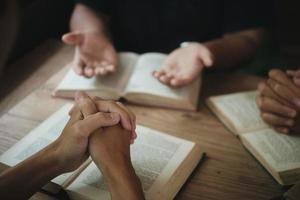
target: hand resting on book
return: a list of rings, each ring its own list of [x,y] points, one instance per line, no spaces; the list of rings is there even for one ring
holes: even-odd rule
[[[300,120],[299,116],[300,106],[300,86],[294,78],[280,70],[274,69],[269,72],[269,78],[264,82],[259,84],[258,88],[259,94],[257,97],[257,103],[261,111],[261,115],[263,120],[268,124],[272,126],[277,131],[281,133],[291,133],[300,131]]]
[[[91,98],[84,93],[77,93],[76,102],[70,113],[70,118],[59,138],[45,148],[13,167],[3,172],[0,176],[0,196],[6,199],[27,199],[48,182],[60,174],[77,169],[88,157],[90,153],[96,164],[102,171],[107,181],[113,199],[120,199],[128,194],[133,199],[143,199],[143,194],[140,183],[131,164],[129,146],[132,139],[132,133],[135,128],[135,122],[134,115],[126,108],[122,105],[117,103]],[[102,127],[112,127],[106,129]]]
[[[174,87],[179,87],[187,85],[196,80],[199,75],[205,67],[211,67],[213,64],[213,56],[209,49],[205,46],[199,43],[194,42],[188,45],[189,46],[179,48],[170,53],[162,65],[161,69],[153,72],[153,76],[157,78],[161,83]]]

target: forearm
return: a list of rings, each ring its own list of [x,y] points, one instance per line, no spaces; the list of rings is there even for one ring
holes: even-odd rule
[[[130,158],[126,158],[121,155],[119,156],[115,155],[119,159],[113,159],[119,161],[110,162],[106,162],[100,161],[96,162],[97,166],[101,170],[106,181],[108,185],[111,195],[112,199],[123,199],[125,198],[131,200],[139,200],[144,199],[144,196],[141,184],[139,179],[135,173],[134,169],[131,163]]]
[[[55,177],[60,174],[60,169],[57,169],[57,163],[51,148],[46,148],[17,165],[3,172],[0,176],[0,196],[5,199],[27,199],[35,193],[49,181]]]
[[[101,32],[105,33],[106,32],[104,16],[102,16],[94,11],[94,10],[82,4],[77,4],[74,9],[70,22],[70,27],[71,31],[94,31]]]
[[[234,33],[225,35],[223,38],[210,41],[203,43],[211,52],[213,56],[214,62],[213,60],[213,65],[218,69],[222,69],[231,67],[235,67],[251,59],[255,54],[257,49],[260,45],[262,41],[263,33],[264,33],[263,29],[254,29],[252,30],[248,30]]]

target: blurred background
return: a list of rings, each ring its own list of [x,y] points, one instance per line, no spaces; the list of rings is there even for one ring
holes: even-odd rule
[[[19,60],[42,44],[49,40],[60,41],[61,35],[68,31],[69,21],[75,2],[72,0],[66,0],[62,1],[56,0],[2,0],[0,3],[0,35],[1,41],[0,45],[1,51],[6,52],[0,56],[0,71],[2,83],[0,89],[0,99],[6,95],[18,85],[38,67],[32,66],[24,66],[15,68],[14,65]],[[258,52],[256,58],[250,63],[246,63],[247,67],[237,72],[242,73],[249,73],[263,76],[271,68],[296,68],[300,67],[300,11],[300,1],[294,0],[274,0],[272,5],[268,7],[273,10],[274,14],[268,27],[264,27],[268,30],[268,36],[265,41],[265,43]],[[51,53],[50,47],[48,52]]]

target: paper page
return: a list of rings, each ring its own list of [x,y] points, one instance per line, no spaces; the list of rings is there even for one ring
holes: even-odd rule
[[[166,97],[176,99],[189,99],[190,90],[190,86],[183,87],[174,89],[167,86],[161,83],[155,78],[152,76],[152,72],[159,69],[166,57],[166,54],[156,53],[148,53],[141,55],[137,62],[136,67],[133,73],[125,90],[128,93],[134,93],[132,92],[141,93],[146,93]]]
[[[142,183],[143,189],[146,194],[146,197],[153,197],[158,191],[163,192],[162,190],[167,188],[166,182],[170,179],[183,160],[191,151],[194,145],[194,143],[184,140],[163,134],[155,130],[140,126],[137,126],[138,137],[134,144],[131,147],[131,157],[134,168]],[[104,179],[101,173],[95,165],[96,164],[92,164],[83,171],[80,175],[67,189],[91,198],[96,197],[99,199],[109,199],[108,189]]]
[[[300,137],[281,134],[277,133],[271,129],[260,130],[242,135],[242,140],[243,140],[250,144],[267,163],[274,168],[277,172],[284,171],[291,169],[300,168]]]
[[[36,153],[51,143],[59,137],[69,118],[68,113],[72,106],[71,104],[67,104],[42,123],[23,138],[7,151],[0,156],[0,162],[8,165],[13,166],[19,163],[32,155]],[[71,173],[60,175],[57,179],[56,183],[61,184],[64,182]]]
[[[118,92],[119,94],[124,91],[125,88],[133,70],[137,59],[138,59],[138,54],[128,52],[118,53],[119,59],[119,65],[116,73],[108,76],[102,77],[96,76],[91,78],[87,78],[78,75],[71,69],[64,78],[57,88],[57,90],[97,90],[105,88],[109,88],[114,90]]]
[[[235,127],[239,133],[243,133],[255,130],[261,129],[268,128],[268,125],[262,120],[260,116],[260,112],[256,104],[255,100],[257,93],[256,91],[247,92],[239,93],[234,94],[211,97],[211,100],[217,108],[218,112],[221,112],[223,116],[233,123]]]

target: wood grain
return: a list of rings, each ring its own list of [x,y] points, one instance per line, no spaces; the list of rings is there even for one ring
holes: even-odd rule
[[[200,199],[211,200],[228,199],[232,200],[237,199],[261,200],[282,194],[283,190],[281,188],[254,158],[244,149],[239,140],[222,125],[203,103],[204,98],[208,96],[246,90],[255,89],[257,84],[261,79],[257,77],[219,74],[221,75],[207,75],[204,81],[198,112],[186,112],[130,105],[129,106],[137,116],[137,123],[180,137],[191,140],[199,144],[207,154],[206,160],[198,167],[185,185],[178,194],[176,199]],[[64,68],[56,74],[49,80],[6,112],[0,119],[0,154],[6,150],[17,141],[24,136],[39,123],[44,120],[51,114],[67,102],[67,100],[52,98],[51,93],[66,72],[67,68]],[[58,56],[54,63],[64,65],[68,60],[62,56]],[[71,54],[73,49],[63,50],[60,49],[55,53],[59,55],[65,50],[64,54]],[[45,77],[49,76],[45,73]],[[14,95],[18,95],[17,91]]]

